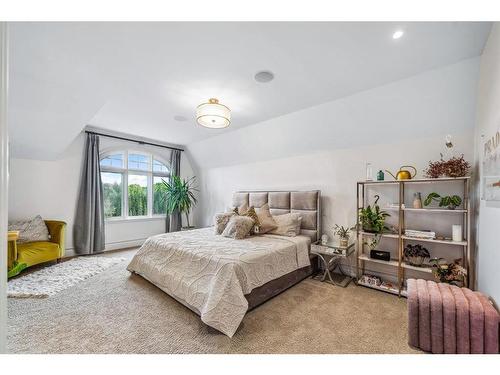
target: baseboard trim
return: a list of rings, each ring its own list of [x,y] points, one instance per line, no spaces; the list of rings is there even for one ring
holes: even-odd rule
[[[130,240],[124,241],[114,242],[105,244],[105,247],[104,252],[124,249],[141,246],[146,240],[146,237],[141,239]],[[73,248],[69,248],[65,250],[65,253],[64,258],[71,257],[73,257],[77,255]]]

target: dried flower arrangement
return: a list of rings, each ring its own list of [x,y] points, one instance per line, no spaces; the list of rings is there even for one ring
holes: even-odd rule
[[[428,168],[424,172],[427,178],[452,177],[454,178],[459,177],[464,177],[469,173],[470,169],[470,163],[465,160],[463,154],[459,157],[453,157],[448,160],[444,160],[441,153],[441,159],[434,162],[430,160]]]
[[[465,275],[466,277],[467,271],[460,264],[462,259],[457,259],[452,263],[448,264],[443,258],[434,258],[429,261],[433,266],[434,270],[433,271],[435,277],[438,281],[453,284],[462,283]]]

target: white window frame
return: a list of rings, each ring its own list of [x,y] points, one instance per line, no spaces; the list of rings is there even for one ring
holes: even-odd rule
[[[154,177],[169,178],[170,176],[170,166],[168,162],[159,155],[144,151],[135,149],[111,149],[101,152],[100,157],[100,161],[109,156],[119,154],[123,155],[123,168],[108,166],[100,166],[100,172],[119,173],[122,175],[122,215],[120,216],[106,218],[105,221],[112,222],[130,220],[159,219],[166,217],[166,214],[153,214],[153,185]],[[135,216],[130,216],[128,209],[128,187],[129,189],[128,179],[129,175],[142,175],[147,177],[147,215]],[[128,162],[128,158],[129,154],[140,154],[148,157],[150,167],[149,170],[135,169],[129,169]],[[156,160],[164,164],[169,170],[167,173],[153,171],[153,161]]]

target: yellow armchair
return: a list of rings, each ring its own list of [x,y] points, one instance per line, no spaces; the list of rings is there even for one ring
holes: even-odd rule
[[[45,221],[50,235],[49,241],[43,241],[29,242],[17,244],[11,244],[15,247],[8,254],[14,254],[15,258],[11,263],[9,260],[9,264],[13,264],[13,266],[8,272],[8,278],[17,275],[26,268],[34,265],[51,261],[58,261],[64,256],[65,250],[65,235],[66,223],[61,221],[47,220]]]

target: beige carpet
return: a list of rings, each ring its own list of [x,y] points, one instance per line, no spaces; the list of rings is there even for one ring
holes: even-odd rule
[[[9,317],[8,348],[11,353],[418,353],[407,345],[406,300],[351,284],[348,288],[344,289],[310,279],[304,281],[247,314],[235,336],[231,339],[202,323],[198,316],[140,277],[128,273],[125,268],[128,262],[123,262],[48,299],[9,299]],[[113,253],[113,256],[131,256],[134,252]]]

